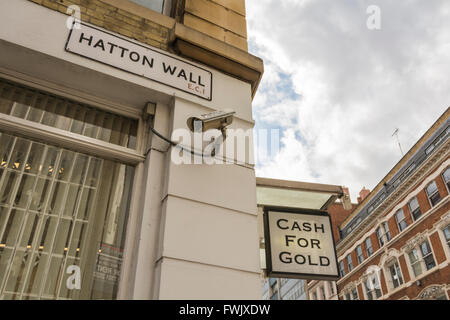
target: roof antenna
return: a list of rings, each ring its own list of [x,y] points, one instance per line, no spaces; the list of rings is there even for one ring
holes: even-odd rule
[[[398,136],[399,130],[397,127],[392,135],[393,136],[395,135],[396,136],[399,148],[403,158],[404,154],[401,146],[400,141]]]

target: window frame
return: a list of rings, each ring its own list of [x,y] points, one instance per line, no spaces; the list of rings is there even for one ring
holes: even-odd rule
[[[360,265],[363,261],[364,263],[364,256],[362,248],[362,244],[359,244],[356,248],[356,253],[358,262]]]
[[[427,238],[415,245],[406,252],[406,254],[408,257],[408,266],[410,270],[411,278],[417,278],[422,276],[431,270],[437,267],[437,263],[433,249],[428,238]],[[425,258],[431,257],[434,265],[429,268],[427,262],[425,262]],[[429,251],[425,255],[422,249],[423,244],[426,244]],[[420,273],[416,275],[416,269],[413,267],[417,264],[420,269]],[[413,253],[416,258],[413,262],[411,258],[411,253]]]
[[[387,262],[386,266],[387,272],[390,278],[390,285],[392,290],[394,290],[400,287],[405,283],[401,268],[399,262],[397,258],[396,258]],[[392,268],[394,268],[395,273],[394,275],[392,272]],[[395,274],[398,279],[396,280],[394,278]],[[399,284],[395,285],[395,280]]]
[[[380,247],[380,248],[384,246],[386,244],[392,239],[387,221],[385,221],[380,224],[376,230],[376,233]],[[385,242],[384,243],[384,238],[387,241]]]
[[[130,2],[136,5],[138,5],[149,10],[151,10],[154,12],[170,17],[171,15],[173,1],[171,0],[162,0],[162,6],[161,11],[158,11],[153,9],[149,7],[144,4],[139,3],[134,1],[135,0],[127,0],[127,2]]]
[[[367,237],[364,241],[366,252],[368,259],[374,252],[373,246],[372,244],[371,237],[369,237],[371,236]],[[367,245],[367,241],[369,241],[370,245],[370,246]]]
[[[422,211],[420,207],[420,204],[417,198],[417,196],[415,196],[409,200],[408,203],[408,208],[410,212],[411,216],[413,220],[414,221],[415,221],[419,220],[422,216],[423,215]],[[414,199],[417,204],[417,207],[413,210],[411,207],[411,203],[414,201]],[[417,210],[419,213],[420,214],[416,217]]]
[[[345,265],[344,260],[342,260],[338,263],[339,269],[339,273],[340,271],[341,278],[345,277],[346,273],[345,269]]]
[[[427,195],[428,200],[431,206],[432,207],[436,206],[442,199],[441,195],[440,194],[438,186],[435,180],[432,181],[426,185],[425,190],[425,192]],[[436,188],[435,189],[431,194],[429,194],[428,187],[432,185],[434,184]],[[436,202],[433,198],[435,196],[436,196],[437,193],[438,198]]]
[[[366,300],[376,300],[383,296],[383,293],[381,285],[380,280],[377,273],[375,272],[370,273],[372,274],[367,275],[367,277],[363,282],[363,287]],[[373,284],[373,289],[369,290],[367,284],[369,280],[370,280],[372,285],[372,281],[371,280],[375,278],[377,283],[377,287],[376,288]],[[377,290],[379,290],[380,295],[377,294]],[[370,299],[369,298],[369,293],[371,297]],[[374,296],[373,292],[374,293],[376,294]]]
[[[359,300],[359,294],[357,289],[356,287],[351,290],[351,294],[352,300]],[[356,292],[356,296],[355,298],[355,294]]]
[[[448,170],[450,173],[450,166],[448,166],[441,174],[441,176],[447,189],[447,192],[450,193],[450,176],[448,181],[446,181],[445,174]]]
[[[447,250],[450,250],[450,224],[448,224],[448,225],[441,229],[444,241],[445,241],[444,245],[444,247],[446,243],[447,245]],[[445,229],[449,229],[448,233],[449,237],[447,239],[447,233],[443,230],[447,230]]]
[[[408,227],[408,224],[406,220],[406,215],[403,209],[401,208],[399,209],[398,209],[394,215],[395,217],[396,222],[399,232],[400,233]],[[403,216],[403,217],[399,222],[399,217],[398,219],[399,214],[400,212]],[[404,223],[404,227],[402,227],[402,223]]]
[[[58,146],[58,147],[104,159],[123,163],[134,167],[133,187],[130,196],[130,202],[125,234],[124,252],[118,285],[116,299],[122,299],[128,295],[124,291],[125,284],[122,277],[124,273],[129,272],[132,250],[135,250],[132,230],[135,226],[136,216],[140,215],[139,204],[142,200],[137,196],[141,191],[141,180],[144,170],[143,164],[146,158],[144,154],[147,140],[149,135],[146,128],[148,124],[141,116],[140,111],[129,106],[110,101],[99,101],[95,96],[73,89],[62,90],[58,87],[41,83],[38,79],[30,78],[26,80],[0,72],[0,80],[11,83],[20,87],[25,87],[46,95],[52,95],[64,99],[68,99],[81,104],[119,116],[127,117],[138,120],[135,150],[85,136],[74,134],[70,132],[12,116],[0,113],[0,130],[5,131],[10,134],[17,135],[30,140]],[[0,81],[0,90],[4,89]],[[152,117],[149,121],[153,121]]]
[[[349,273],[354,269],[353,263],[351,255],[351,253],[350,253],[346,256],[347,264],[347,265]]]

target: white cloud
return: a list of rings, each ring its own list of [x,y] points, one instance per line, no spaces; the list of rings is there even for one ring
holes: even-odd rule
[[[400,152],[392,134],[397,126],[403,149],[407,151],[445,110],[450,104],[450,4],[447,0],[375,1],[351,1],[317,0],[312,1],[246,0],[248,31],[251,52],[265,60],[265,73],[254,101],[254,115],[259,127],[279,125],[283,130],[283,146],[279,154],[270,161],[258,165],[256,171],[259,176],[345,185],[349,186],[354,201],[362,185],[372,189],[400,159]],[[381,8],[381,30],[370,30],[366,28],[367,8],[371,3]]]

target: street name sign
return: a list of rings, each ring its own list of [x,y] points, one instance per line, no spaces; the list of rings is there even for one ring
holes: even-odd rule
[[[125,71],[147,78],[197,96],[207,100],[212,100],[212,74],[211,72],[193,64],[182,60],[161,51],[127,39],[84,23],[80,23],[80,28],[72,28],[70,32],[64,49],[68,52],[82,56]]]

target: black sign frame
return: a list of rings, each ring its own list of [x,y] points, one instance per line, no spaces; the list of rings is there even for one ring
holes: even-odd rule
[[[318,280],[337,281],[340,277],[339,267],[334,236],[332,228],[332,223],[330,215],[325,211],[309,209],[268,206],[264,206],[263,211],[264,235],[265,245],[266,273],[267,277],[287,278],[311,280]],[[334,253],[336,261],[336,266],[337,274],[335,275],[316,274],[306,273],[301,273],[283,272],[273,271],[272,265],[271,248],[270,238],[269,217],[270,211],[282,212],[301,215],[304,214],[321,216],[328,217],[331,229],[331,233],[333,244]]]

